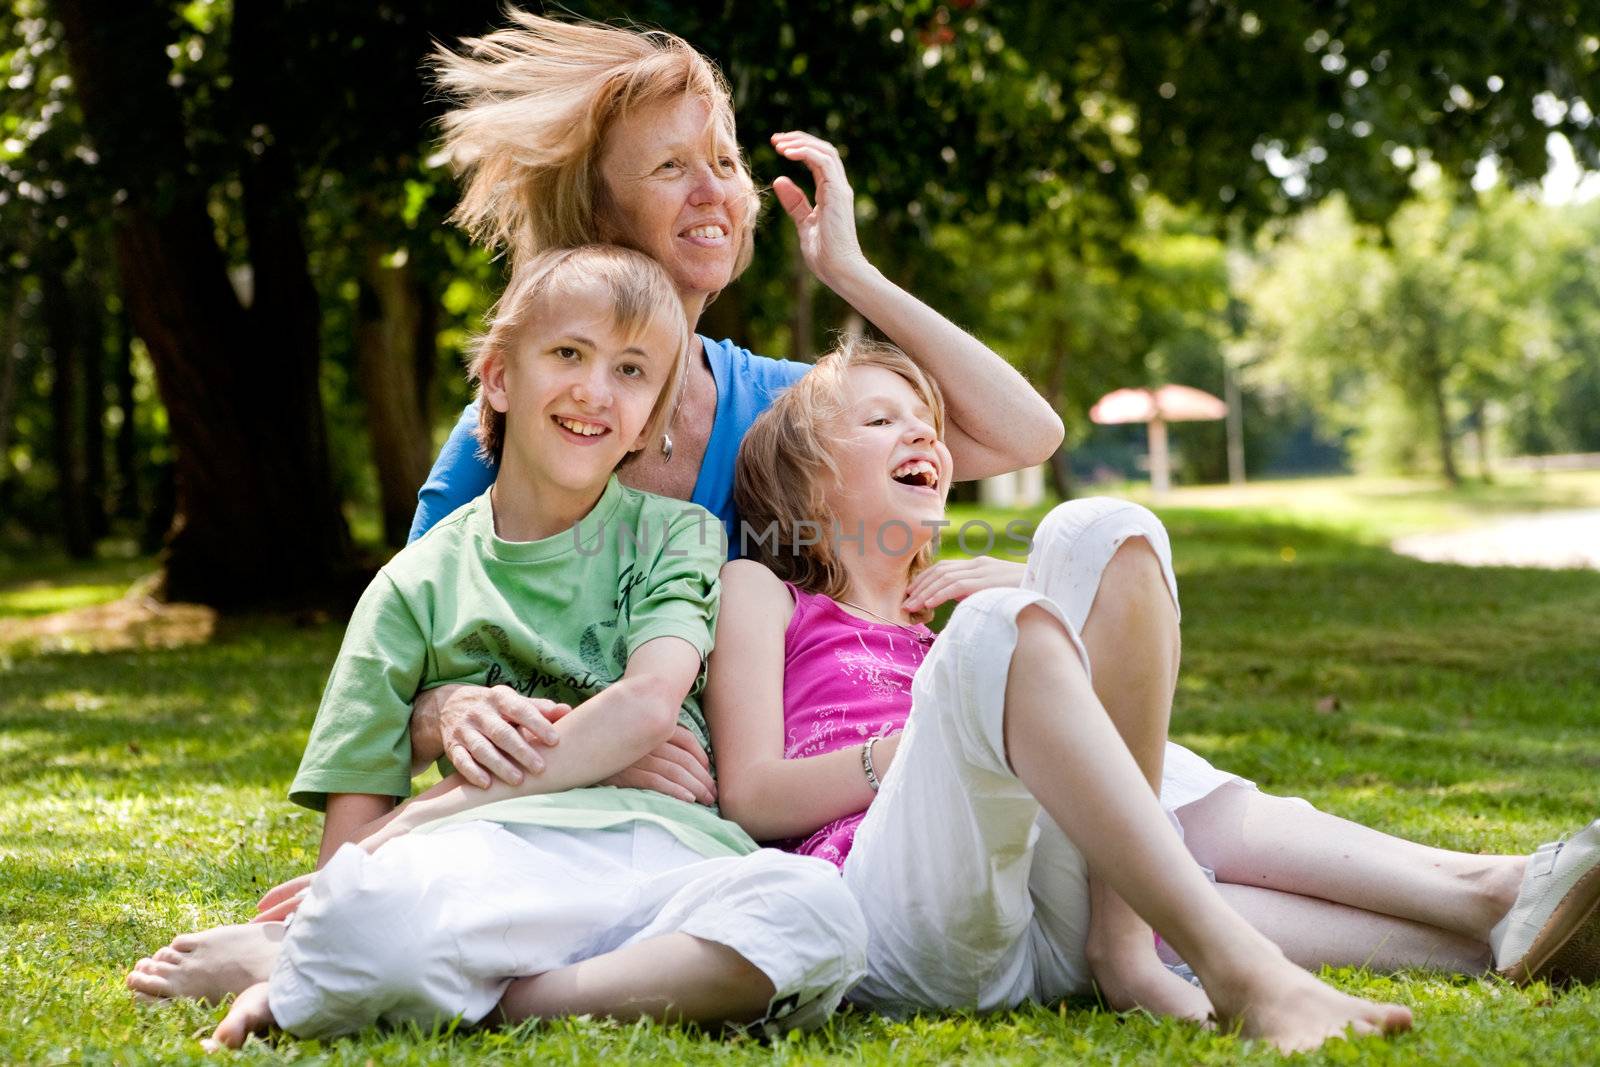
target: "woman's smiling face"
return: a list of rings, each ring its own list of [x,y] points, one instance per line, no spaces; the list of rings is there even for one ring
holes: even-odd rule
[[[753,187],[739,160],[737,147],[705,99],[687,95],[636,109],[616,120],[606,135],[600,159],[600,175],[606,189],[601,222],[601,236],[649,254],[664,267],[686,301],[721,290],[731,281],[752,221]]]

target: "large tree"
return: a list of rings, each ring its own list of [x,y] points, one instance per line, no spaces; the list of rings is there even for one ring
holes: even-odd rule
[[[887,270],[978,326],[988,312],[925,247],[940,222],[1024,225],[1047,215],[1054,240],[1121,255],[1143,193],[1250,220],[1292,211],[1337,187],[1363,217],[1384,218],[1408,193],[1412,168],[1426,155],[1458,171],[1491,154],[1514,177],[1539,173],[1548,131],[1564,132],[1584,162],[1595,163],[1597,13],[1579,0],[1487,4],[1207,2],[1057,4],[968,0],[798,5],[646,1],[574,5],[577,12],[658,25],[682,34],[720,61],[734,89],[744,141],[763,181],[781,170],[764,139],[777,128],[809,128],[841,142],[859,197],[865,243]],[[463,269],[459,254],[434,243],[450,184],[425,165],[431,107],[418,66],[434,38],[449,41],[497,21],[493,2],[344,3],[333,0],[51,0],[64,31],[78,100],[106,193],[96,209],[113,217],[120,283],[132,327],[151,353],[175,448],[179,504],[166,559],[169,594],[234,605],[323,591],[354,562],[328,457],[324,354],[349,362],[362,385],[390,536],[396,535],[426,447],[419,447],[442,271]],[[847,310],[819,292],[810,324],[794,313],[809,289],[784,242],[769,232],[759,244],[756,269],[710,309],[708,326],[782,353]],[[354,312],[330,300],[330,270],[349,282]]]
[[[1600,129],[1591,108],[1600,102],[1600,8],[1589,0],[1490,0],[1462,5],[1423,0],[1162,0],[1140,4],[1096,3],[1064,7],[1044,0],[958,5],[980,10],[1032,68],[1060,83],[1074,129],[1097,107],[1115,109],[1123,136],[1108,143],[1117,150],[1103,168],[1112,181],[1127,181],[1181,200],[1256,216],[1291,211],[1337,190],[1359,220],[1382,221],[1409,197],[1415,168],[1431,160],[1466,183],[1486,157],[1510,180],[1537,179],[1546,172],[1548,135],[1565,135],[1582,165],[1600,169]]]
[[[391,9],[305,3],[301,0],[237,0],[200,34],[168,3],[113,0],[57,0],[71,71],[86,128],[105,171],[118,188],[113,215],[117,265],[132,326],[150,351],[175,446],[178,512],[166,552],[166,594],[228,606],[320,596],[341,589],[356,567],[330,468],[321,389],[323,311],[309,264],[304,201],[313,175],[342,168],[359,171],[361,182],[390,195],[423,142],[426,92],[418,65],[429,43],[426,21]],[[380,368],[386,344],[411,354],[418,343],[384,332],[382,319],[408,315],[398,295],[386,292],[369,299],[368,336],[361,345],[366,366]],[[171,52],[186,40],[217,53],[199,90],[180,96]],[[386,410],[373,420],[401,437],[418,434],[419,421]],[[237,249],[219,243],[218,207],[237,212]],[[373,285],[385,285],[380,252],[360,250]],[[415,440],[392,444],[383,455],[406,454],[415,473]],[[382,240],[383,228],[368,217],[367,243]],[[217,183],[236,181],[236,194],[217,196]]]
[[[244,298],[236,291],[208,209],[209,186],[196,165],[166,50],[174,37],[166,5],[63,0],[57,5],[84,120],[105,167],[122,186],[115,216],[116,253],[122,288],[135,329],[151,353],[176,450],[178,518],[169,543],[166,578],[169,596],[226,604],[295,593],[331,582],[352,566],[351,546],[330,474],[319,386],[320,312],[306,262],[294,167],[273,132],[281,123],[282,97],[270,91],[276,27],[257,4],[244,0],[237,5],[233,78],[255,135],[242,166],[242,198],[251,272]]]

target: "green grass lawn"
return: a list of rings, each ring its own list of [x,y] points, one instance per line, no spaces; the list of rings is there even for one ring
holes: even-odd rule
[[[1600,812],[1600,574],[1447,568],[1398,558],[1381,548],[1382,537],[1414,501],[1369,519],[1341,510],[1322,524],[1275,506],[1224,512],[1186,506],[1165,510],[1176,548],[1184,603],[1185,668],[1173,724],[1176,738],[1227,768],[1375,826],[1454,849],[1526,851]],[[176,932],[247,916],[261,890],[310,866],[318,820],[286,802],[286,790],[341,634],[338,624],[266,618],[224,622],[208,646],[145,652],[0,656],[0,1063],[171,1062],[200,1057],[195,1039],[221,1012],[186,1004],[136,1008],[120,984],[127,966]],[[376,1032],[327,1044],[273,1038],[239,1054],[247,1062],[304,1058],[328,1064],[555,1061],[900,1062],[1276,1062],[1269,1050],[1183,1026],[1098,1011],[1090,1000],[983,1017],[943,1015],[896,1022],[847,1013],[826,1033],[771,1044],[701,1037],[678,1029],[574,1020],[471,1035]],[[1345,990],[1403,1001],[1417,1012],[1417,1030],[1394,1041],[1337,1044],[1308,1062],[1588,1064],[1600,1057],[1600,988],[1518,990],[1496,980],[1340,971],[1327,976]],[[0,616],[71,608],[112,594],[140,570],[139,560],[0,573]]]
[[[1534,472],[1506,471],[1490,483],[1468,481],[1454,491],[1433,479],[1340,476],[1254,481],[1242,486],[1218,485],[1177,487],[1163,503],[1165,508],[1240,509],[1257,516],[1292,522],[1305,522],[1342,532],[1358,540],[1383,542],[1408,534],[1451,529],[1522,514],[1553,510],[1600,508],[1600,470]],[[1118,493],[1150,504],[1146,485],[1130,485]]]

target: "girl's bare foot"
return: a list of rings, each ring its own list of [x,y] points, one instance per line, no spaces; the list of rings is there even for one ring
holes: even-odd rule
[[[1285,1053],[1309,1051],[1334,1038],[1391,1034],[1411,1029],[1412,1013],[1404,1006],[1368,1001],[1339,992],[1286,960],[1281,968],[1261,969],[1251,974],[1238,999],[1211,990],[1223,1023],[1239,1025],[1242,1036],[1266,1040]]]
[[[1149,958],[1104,960],[1093,965],[1095,982],[1107,1007],[1119,1012],[1141,1009],[1160,1016],[1167,1016],[1203,1023],[1213,1014],[1212,1003],[1203,991],[1170,971],[1148,947],[1143,955]]]
[[[250,1034],[263,1031],[275,1023],[268,1004],[268,984],[263,981],[252,985],[239,993],[223,1020],[209,1038],[201,1040],[202,1047],[208,1052],[239,1048]]]
[[[180,935],[152,956],[140,960],[126,978],[126,984],[140,999],[189,998],[215,1004],[232,994],[241,994],[248,988],[267,979],[278,956],[285,928],[281,921],[250,924],[223,926],[200,932]]]

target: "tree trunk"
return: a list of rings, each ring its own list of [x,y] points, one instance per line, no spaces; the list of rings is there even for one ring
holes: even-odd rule
[[[1068,347],[1065,323],[1060,312],[1053,306],[1058,288],[1058,282],[1049,256],[1042,261],[1036,280],[1037,289],[1042,303],[1050,309],[1047,348],[1050,362],[1045,372],[1044,395],[1058,412],[1065,410],[1062,396],[1068,353]],[[1070,446],[1065,442],[1052,454],[1047,464],[1052,488],[1060,502],[1070,501],[1074,496],[1074,487],[1070,462]]]
[[[85,123],[106,168],[126,194],[115,213],[115,246],[125,305],[152,358],[176,453],[176,516],[168,539],[165,580],[167,596],[232,607],[345,595],[354,557],[331,476],[318,385],[318,316],[300,236],[292,169],[267,136],[245,153],[246,224],[255,277],[255,299],[248,315],[234,295],[207,211],[205,186],[194,177],[177,100],[168,85],[166,6],[92,0],[58,0],[71,71]],[[266,91],[275,34],[262,34],[258,5],[241,1],[235,8],[236,60],[255,50],[259,59],[236,63],[233,73],[247,119]]]
[[[19,359],[19,343],[23,300],[20,291],[12,291],[9,296],[4,328],[0,330],[0,487],[6,483],[9,475],[8,449],[16,394],[16,372]]]
[[[83,355],[71,288],[66,277],[71,257],[64,251],[58,251],[42,264],[43,309],[51,370],[52,443],[62,540],[70,557],[84,559],[92,557],[95,539],[91,524],[83,427],[84,393]]]
[[[1455,461],[1453,435],[1448,410],[1444,369],[1433,341],[1424,341],[1423,367],[1432,415],[1436,425],[1436,440],[1442,475],[1450,487],[1458,487],[1461,483],[1459,471]]]
[[[737,344],[748,347],[751,342],[749,320],[745,302],[744,288],[738,282],[723,290],[703,309],[699,322],[690,325],[694,331],[715,340],[731,339]],[[777,353],[758,353],[776,357]]]
[[[1074,487],[1070,463],[1070,449],[1064,444],[1050,458],[1048,468],[1053,490],[1060,501],[1067,501],[1073,499]]]
[[[115,385],[118,405],[121,415],[114,444],[114,452],[117,475],[117,491],[114,512],[118,518],[133,519],[140,517],[139,468],[138,464],[135,381],[133,370],[132,336],[126,313],[120,313],[115,320]]]
[[[1227,411],[1225,424],[1228,477],[1230,485],[1242,485],[1246,483],[1243,420],[1242,394],[1238,384],[1238,374],[1229,357],[1225,353],[1223,357],[1224,391]]]
[[[82,373],[81,409],[82,445],[84,466],[86,519],[92,539],[97,541],[110,533],[107,509],[107,481],[105,425],[105,321],[104,294],[98,279],[100,261],[96,255],[96,242],[91,242],[87,256],[82,260],[74,300]],[[91,267],[90,258],[97,260]]]
[[[1481,399],[1476,399],[1472,407],[1472,417],[1479,475],[1480,479],[1486,484],[1493,482],[1490,457],[1488,417],[1486,403]]]
[[[416,508],[417,492],[428,472],[432,457],[431,436],[417,381],[419,324],[423,317],[417,303],[417,286],[409,264],[386,265],[385,250],[374,242],[364,250],[355,339],[357,378],[364,403],[379,487],[385,540],[394,547],[404,546]]]
[[[155,470],[152,481],[150,502],[144,513],[140,534],[140,549],[143,554],[152,554],[162,549],[167,534],[171,529],[177,516],[177,494],[175,465],[169,462],[160,464]]]
[[[417,408],[420,412],[427,442],[427,452],[432,453],[431,427],[433,423],[433,389],[438,367],[438,343],[440,301],[429,281],[421,271],[413,270],[413,305],[417,310],[413,361]]]

